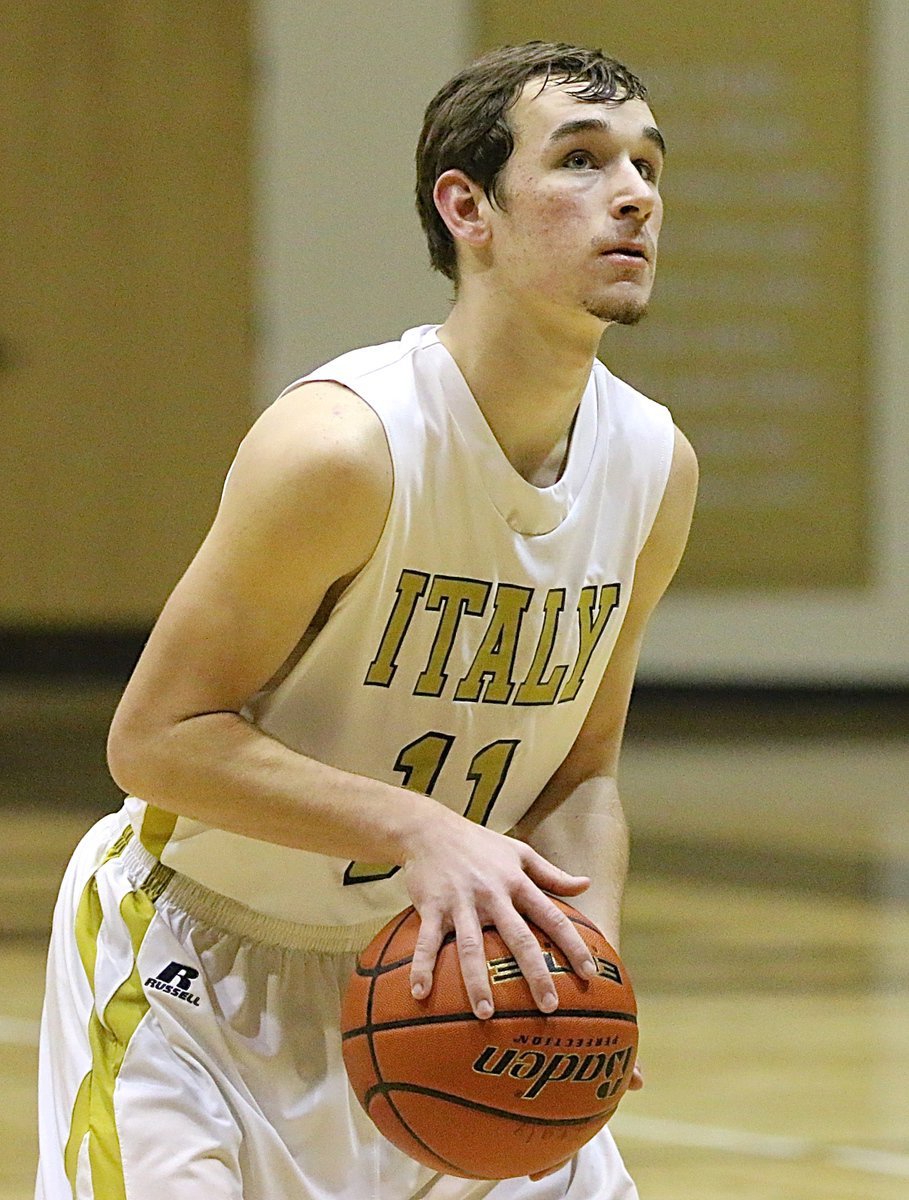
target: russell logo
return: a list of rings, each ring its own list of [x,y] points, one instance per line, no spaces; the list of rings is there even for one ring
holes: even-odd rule
[[[161,991],[170,994],[183,1001],[199,1006],[200,1000],[199,996],[192,993],[190,989],[193,982],[199,975],[199,970],[177,962],[172,962],[156,975],[148,977],[145,981],[145,987]]]

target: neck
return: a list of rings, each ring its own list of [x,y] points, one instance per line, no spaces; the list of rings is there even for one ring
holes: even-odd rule
[[[515,469],[536,486],[547,486],[560,477],[572,424],[589,377],[604,325],[594,318],[572,316],[572,322],[529,310],[526,303],[518,312],[498,295],[493,304],[485,294],[460,295],[439,333],[439,339],[453,356],[496,439]]]

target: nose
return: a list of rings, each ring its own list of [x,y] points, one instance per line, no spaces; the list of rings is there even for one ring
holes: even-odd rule
[[[626,155],[617,166],[610,204],[611,215],[615,217],[633,217],[642,222],[648,219],[656,207],[658,192],[655,184],[644,177],[631,158]]]

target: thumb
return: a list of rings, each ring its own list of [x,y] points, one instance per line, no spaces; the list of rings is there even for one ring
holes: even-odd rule
[[[532,880],[543,890],[562,895],[576,895],[586,890],[590,885],[591,879],[586,876],[573,875],[556,866],[528,846],[528,857],[524,868]]]

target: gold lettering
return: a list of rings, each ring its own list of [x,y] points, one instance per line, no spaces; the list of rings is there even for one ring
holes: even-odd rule
[[[528,674],[517,690],[514,701],[515,705],[546,705],[554,703],[560,687],[568,669],[567,665],[561,664],[555,667],[548,679],[543,679],[556,639],[560,615],[564,608],[566,593],[564,589],[552,589],[547,594],[544,606],[544,618],[539,639]]]
[[[496,591],[493,612],[479,648],[468,672],[460,681],[454,695],[455,700],[478,701],[485,686],[484,702],[507,704],[515,685],[512,674],[522,620],[532,598],[532,589],[508,584],[500,584]]]
[[[584,587],[581,591],[578,602],[579,650],[575,665],[562,693],[559,697],[559,703],[575,699],[584,681],[584,676],[597,645],[612,613],[619,604],[620,594],[620,584],[602,585],[599,591],[599,602],[595,619],[593,615],[593,607],[598,595],[596,585]]]
[[[424,608],[434,611],[442,610],[432,648],[426,666],[418,678],[414,691],[414,695],[440,696],[448,679],[445,669],[463,613],[475,616],[483,614],[491,587],[488,582],[447,576],[435,576]]]
[[[430,577],[425,573],[404,569],[401,574],[397,587],[397,594],[378,649],[364,680],[364,684],[388,687],[397,671],[397,658],[420,597],[425,590]]]

